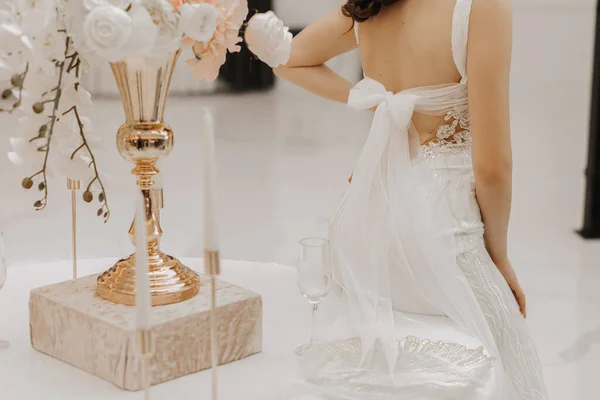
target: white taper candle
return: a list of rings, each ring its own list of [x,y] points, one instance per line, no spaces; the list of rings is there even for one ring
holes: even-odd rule
[[[204,131],[202,135],[202,141],[204,168],[203,186],[204,192],[204,251],[219,251],[217,207],[216,167],[215,144],[214,120],[210,111],[205,108],[204,115]]]
[[[137,193],[136,200],[135,237],[136,241],[136,294],[135,298],[136,302],[136,326],[138,330],[150,330],[151,297],[150,293],[148,260],[147,239],[147,233],[145,221],[145,200],[141,192]]]

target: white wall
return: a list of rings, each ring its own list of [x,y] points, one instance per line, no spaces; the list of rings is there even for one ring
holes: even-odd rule
[[[274,0],[274,7],[279,16],[289,25],[293,27],[302,27],[307,25],[320,16],[331,10],[337,5],[343,4],[345,0]],[[513,6],[516,11],[521,10],[546,10],[559,8],[569,10],[584,8],[588,9],[596,5],[596,0],[513,0]]]
[[[513,0],[513,9],[542,8],[577,8],[582,6],[586,7],[597,4],[595,0]]]
[[[294,28],[305,27],[320,16],[330,11],[336,7],[346,2],[342,0],[273,0],[274,5],[273,6],[275,11],[286,24]]]
[[[574,81],[589,80],[591,72],[590,61],[593,55],[595,8],[595,0],[514,0],[515,9],[514,16],[514,32],[512,77],[515,82],[525,79],[529,80],[554,81]]]

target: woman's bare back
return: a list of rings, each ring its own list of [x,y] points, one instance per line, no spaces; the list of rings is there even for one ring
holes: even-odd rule
[[[459,82],[461,78],[454,61],[452,51],[452,21],[456,3],[452,0],[405,0],[385,8],[380,14],[357,26],[362,64],[365,75],[380,82],[390,91],[395,93],[416,87],[429,86]],[[419,132],[423,143],[435,138],[434,132],[441,122],[440,118],[415,113],[413,121]]]

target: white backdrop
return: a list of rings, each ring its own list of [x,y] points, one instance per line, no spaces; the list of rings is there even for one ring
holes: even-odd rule
[[[344,2],[344,0],[274,0],[274,9],[285,22],[293,28],[303,28],[320,16]],[[521,58],[519,54],[520,48],[524,48],[527,52],[531,51],[530,42],[535,41],[539,43],[559,43],[573,35],[564,35],[564,29],[557,29],[551,33],[556,36],[540,40],[539,31],[535,24],[520,26],[516,24],[515,64],[513,68],[515,79],[522,75],[521,71],[529,69],[527,64],[533,57],[529,57],[525,53]],[[591,11],[596,4],[596,0],[514,0],[513,5],[518,19],[520,13],[536,13],[542,14],[557,12],[577,12],[582,10]],[[190,79],[190,74],[184,65],[180,62],[175,73],[172,84],[172,93],[179,95],[190,95],[214,92],[215,85]],[[95,95],[115,96],[117,92],[109,67],[95,67],[84,79],[84,85]],[[573,67],[568,65],[568,60],[579,55],[574,54],[570,56],[557,57],[555,61],[564,72]],[[552,49],[541,46],[533,50],[543,52],[552,51]],[[541,75],[547,69],[541,64],[539,68]],[[576,47],[566,46],[570,52],[576,51]],[[519,44],[519,39],[527,40],[524,45]],[[0,0],[0,4],[5,3],[11,0]],[[525,65],[519,64],[522,59]],[[534,57],[538,60],[543,58]]]
[[[520,121],[531,121],[531,129],[547,131],[548,140],[557,140],[552,127],[559,117],[565,121],[577,121],[562,129],[570,135],[586,136],[588,104],[594,29],[595,7],[593,0],[515,0],[515,30],[513,72],[513,93],[518,93],[514,103],[517,113],[531,114]],[[285,150],[275,156],[284,165],[297,163],[303,157],[312,138],[309,134],[329,135],[337,123],[327,120],[323,110],[332,111],[333,107],[294,92],[294,96],[279,104],[282,94],[278,88],[270,97],[260,99],[260,108],[250,96],[218,96],[206,100],[200,96],[171,103],[169,120],[177,132],[193,130],[199,119],[190,112],[189,103],[198,104],[204,102],[222,104],[221,109],[235,112],[235,120],[254,117],[252,128],[223,121],[229,128],[218,132],[221,146],[229,146],[220,160],[236,165],[230,176],[239,176],[238,167],[244,160],[258,158],[266,170],[255,176],[249,173],[245,182],[223,182],[232,187],[259,186],[265,183],[256,177],[268,173],[269,165],[269,146],[280,146]],[[16,127],[0,117],[0,226],[6,216],[19,221],[19,210],[25,210],[32,219],[8,228],[7,237],[11,242],[11,262],[35,259],[64,257],[69,255],[68,224],[59,225],[55,221],[68,221],[69,213],[67,194],[62,179],[53,184],[51,206],[43,213],[29,213],[34,197],[19,187],[20,173],[8,160],[9,140]],[[122,120],[121,106],[99,101],[91,116],[97,133],[105,136],[109,145],[100,155],[104,170],[114,176],[111,185],[112,194],[127,187],[129,182],[120,176],[131,168],[115,153],[112,136]],[[337,4],[338,0],[276,0],[275,5],[280,15],[292,26],[305,25]],[[91,238],[99,234],[101,227],[88,208],[81,211],[82,225],[82,257],[103,256],[116,253],[114,243],[104,251],[89,243]],[[227,257],[271,261],[258,254],[257,246],[245,245],[249,237],[242,228],[235,238],[228,238],[232,245]],[[127,251],[126,227],[132,213],[116,204],[114,223],[108,227],[114,234],[103,233],[101,238],[118,237]],[[186,173],[184,162],[177,158],[187,154],[185,147],[197,143],[178,134],[178,148],[169,159],[169,172]],[[200,233],[187,228],[187,220],[166,218],[169,233],[181,228],[181,234],[192,239]],[[282,219],[276,223],[288,227],[290,237],[296,237],[296,227],[288,220],[289,202],[273,199],[273,203],[282,208]],[[168,235],[173,254],[196,256],[199,252],[187,250],[187,244]],[[358,64],[354,53],[339,64],[351,77]],[[531,105],[519,97],[524,93],[531,97],[531,101],[545,106],[543,118],[535,115]],[[115,88],[111,74],[100,78],[94,76],[90,79],[99,87]],[[183,88],[191,87],[188,71],[183,71],[175,77],[175,83]],[[246,218],[246,214],[228,208],[229,219]],[[320,166],[331,172],[341,167],[329,162]],[[294,107],[300,107],[314,113],[309,116],[294,111]],[[193,201],[189,194],[180,194],[176,201]],[[575,105],[565,110],[562,98],[567,98]],[[277,190],[290,191],[284,178]],[[297,149],[289,153],[290,134]],[[300,181],[293,184],[305,196],[301,189],[306,182]],[[578,215],[570,225],[574,230],[581,219]],[[65,237],[61,248],[57,250],[57,237]],[[259,201],[257,197],[246,201],[249,207]],[[321,218],[326,222],[329,210],[323,210]],[[311,111],[312,104],[320,105],[319,111]],[[319,112],[319,122],[309,121]],[[583,203],[578,201],[576,207],[578,213]],[[536,93],[528,88],[534,82]],[[265,221],[266,230],[273,221]],[[302,207],[303,201],[299,200],[295,206]],[[544,121],[540,127],[534,121]],[[198,190],[192,186],[190,192]]]

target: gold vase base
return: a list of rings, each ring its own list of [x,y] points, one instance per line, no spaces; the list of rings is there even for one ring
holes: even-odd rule
[[[177,303],[191,299],[199,293],[200,285],[200,279],[197,273],[186,267],[178,260],[161,252],[149,255],[149,268],[150,290],[153,307]],[[113,303],[131,306],[135,306],[135,254],[127,258],[119,261],[109,270],[98,277],[97,284],[97,294],[102,298]]]

